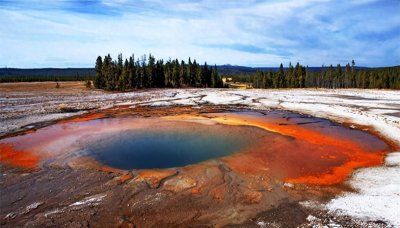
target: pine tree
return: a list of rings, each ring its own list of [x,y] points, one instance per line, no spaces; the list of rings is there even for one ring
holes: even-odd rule
[[[172,76],[172,83],[173,87],[177,88],[180,87],[180,67],[178,59],[177,59],[173,61]]]
[[[346,64],[345,75],[345,88],[350,88],[351,86],[351,71],[350,64]]]
[[[279,70],[276,84],[275,88],[284,88],[285,86],[285,77],[284,72],[283,65],[281,62]]]
[[[104,83],[105,81],[103,77],[102,68],[103,63],[102,62],[102,57],[100,56],[98,56],[96,60],[95,71],[96,73],[94,82],[94,86],[97,88],[104,88]]]
[[[147,70],[147,78],[146,87],[153,87],[156,75],[155,68],[155,58],[150,54],[149,54]]]
[[[125,60],[124,64],[123,65],[121,74],[118,81],[118,88],[120,91],[124,91],[128,88],[129,82],[129,65],[128,60]]]
[[[132,55],[129,59],[128,66],[129,64],[129,77],[128,88],[130,88],[131,89],[136,87],[136,72],[134,60],[134,56],[132,53]]]
[[[192,65],[191,74],[191,81],[192,79],[191,85],[194,86],[199,86],[198,83],[197,76],[196,78],[198,71],[198,65],[196,61],[197,60],[194,60]]]
[[[187,71],[188,85],[190,86],[194,86],[194,80],[192,70],[193,72],[193,68],[190,56],[188,60]]]
[[[139,75],[139,80],[140,88],[147,88],[148,86],[148,77],[146,63],[146,55],[143,55],[141,59],[141,65]]]
[[[180,66],[179,79],[180,85],[186,85],[187,83],[187,67],[184,61],[182,59]]]

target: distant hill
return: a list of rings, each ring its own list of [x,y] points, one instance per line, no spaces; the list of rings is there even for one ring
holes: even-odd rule
[[[95,71],[94,68],[39,68],[31,69],[9,68],[0,68],[0,82],[7,82],[30,81],[69,81],[82,80],[93,79],[95,75]],[[251,67],[231,65],[218,65],[217,68],[219,73],[223,75],[230,75],[249,74],[254,73],[257,71],[270,71],[275,72],[279,70],[279,67]],[[309,67],[308,69],[313,72],[317,72],[321,71],[322,67]],[[358,70],[371,69],[382,69],[380,68],[355,67]]]
[[[95,77],[95,72],[94,68],[43,68],[31,69],[9,68],[0,68],[0,82],[35,81],[65,81],[86,80]]]
[[[89,74],[94,74],[94,68],[35,68],[31,69],[11,68],[0,68],[0,76],[9,75],[19,75],[40,76],[50,76],[54,75],[69,76],[76,76],[76,74],[88,75]]]
[[[232,75],[245,74],[254,73],[258,71],[268,71],[275,72],[279,71],[279,67],[248,67],[244,66],[228,65],[219,65],[221,66],[217,66],[218,72],[221,74],[228,75]],[[308,70],[312,72],[317,72],[321,71],[322,67],[308,67]],[[358,70],[369,69],[371,68],[363,67],[354,67]],[[285,71],[288,67],[284,67]],[[342,67],[343,70],[346,67]]]

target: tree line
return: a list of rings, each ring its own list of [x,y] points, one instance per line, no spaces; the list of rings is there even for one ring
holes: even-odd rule
[[[298,63],[294,66],[290,63],[288,68],[285,69],[281,63],[278,72],[266,71],[258,71],[252,74],[233,76],[233,80],[239,82],[249,83],[255,88],[368,88],[391,89],[400,89],[400,66],[393,67],[366,69],[355,69],[355,62],[353,59],[352,64],[348,63],[344,68],[339,64],[334,68],[331,64],[328,68],[323,66],[319,72],[310,71],[307,66],[303,66]]]
[[[29,82],[52,81],[76,81],[93,80],[95,75],[94,68],[52,68],[30,69],[6,68],[0,68],[0,82]]]
[[[165,61],[161,59],[156,60],[154,56],[149,54],[148,58],[144,55],[137,59],[133,55],[128,58],[124,59],[120,53],[115,61],[109,54],[103,58],[100,56],[96,58],[94,86],[101,89],[124,91],[136,88],[156,88],[169,87],[173,88],[186,87],[203,87],[218,88],[223,87],[223,83],[221,77],[218,73],[216,66],[210,67],[205,62],[202,66],[193,59],[193,63],[190,57],[186,64],[184,60],[179,61],[178,59]]]

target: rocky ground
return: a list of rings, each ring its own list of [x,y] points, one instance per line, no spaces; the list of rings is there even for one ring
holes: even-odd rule
[[[340,189],[349,191],[336,196],[330,195],[326,199],[310,195],[302,196],[303,189],[274,182],[271,187],[276,189],[261,211],[256,213],[254,207],[260,208],[259,194],[251,192],[238,196],[223,193],[227,191],[234,192],[241,177],[215,159],[197,172],[214,180],[214,184],[201,193],[193,192],[196,177],[182,176],[179,169],[165,170],[150,174],[124,171],[100,170],[72,163],[68,168],[55,165],[29,172],[0,164],[1,204],[1,227],[36,226],[102,227],[106,226],[147,227],[162,225],[166,227],[211,226],[268,227],[318,227],[324,225],[330,227],[381,227],[400,226],[399,214],[400,164],[399,153],[391,153],[386,159],[385,164],[381,167],[360,169],[348,182],[348,186]],[[330,119],[354,128],[365,128],[382,137],[396,149],[400,144],[400,92],[379,90],[252,90],[208,89],[159,89],[121,93],[111,93],[85,88],[81,82],[60,82],[61,88],[55,88],[55,82],[43,83],[0,83],[0,134],[3,138],[10,134],[48,125],[54,121],[96,110],[114,107],[144,107],[148,108],[190,106],[202,110],[212,106],[262,110],[283,109]],[[163,116],[162,112],[154,111],[153,115]],[[143,109],[142,116],[151,115]],[[326,191],[318,188],[311,191]]]

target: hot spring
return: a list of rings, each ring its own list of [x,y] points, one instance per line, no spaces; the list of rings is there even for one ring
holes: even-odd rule
[[[186,165],[193,164],[210,159],[226,156],[245,148],[250,142],[244,138],[232,135],[222,135],[215,131],[204,132],[194,131],[188,131],[184,129],[173,129],[168,131],[162,130],[148,130],[126,131],[106,136],[102,139],[86,147],[87,154],[104,164],[115,168],[124,169],[143,169],[162,168],[181,167]]]
[[[325,185],[341,183],[354,169],[382,164],[385,153],[390,149],[387,144],[375,136],[363,131],[348,128],[327,120],[283,111],[264,112],[196,113],[192,114],[145,118],[128,116],[118,116],[114,118],[67,120],[24,134],[6,138],[0,140],[0,161],[7,165],[28,168],[39,168],[53,163],[68,165],[69,161],[83,158],[91,160],[99,166],[109,167],[121,170],[144,169],[159,169],[181,167],[212,161],[222,162],[231,169],[246,174],[264,171],[275,177],[294,183]]]

